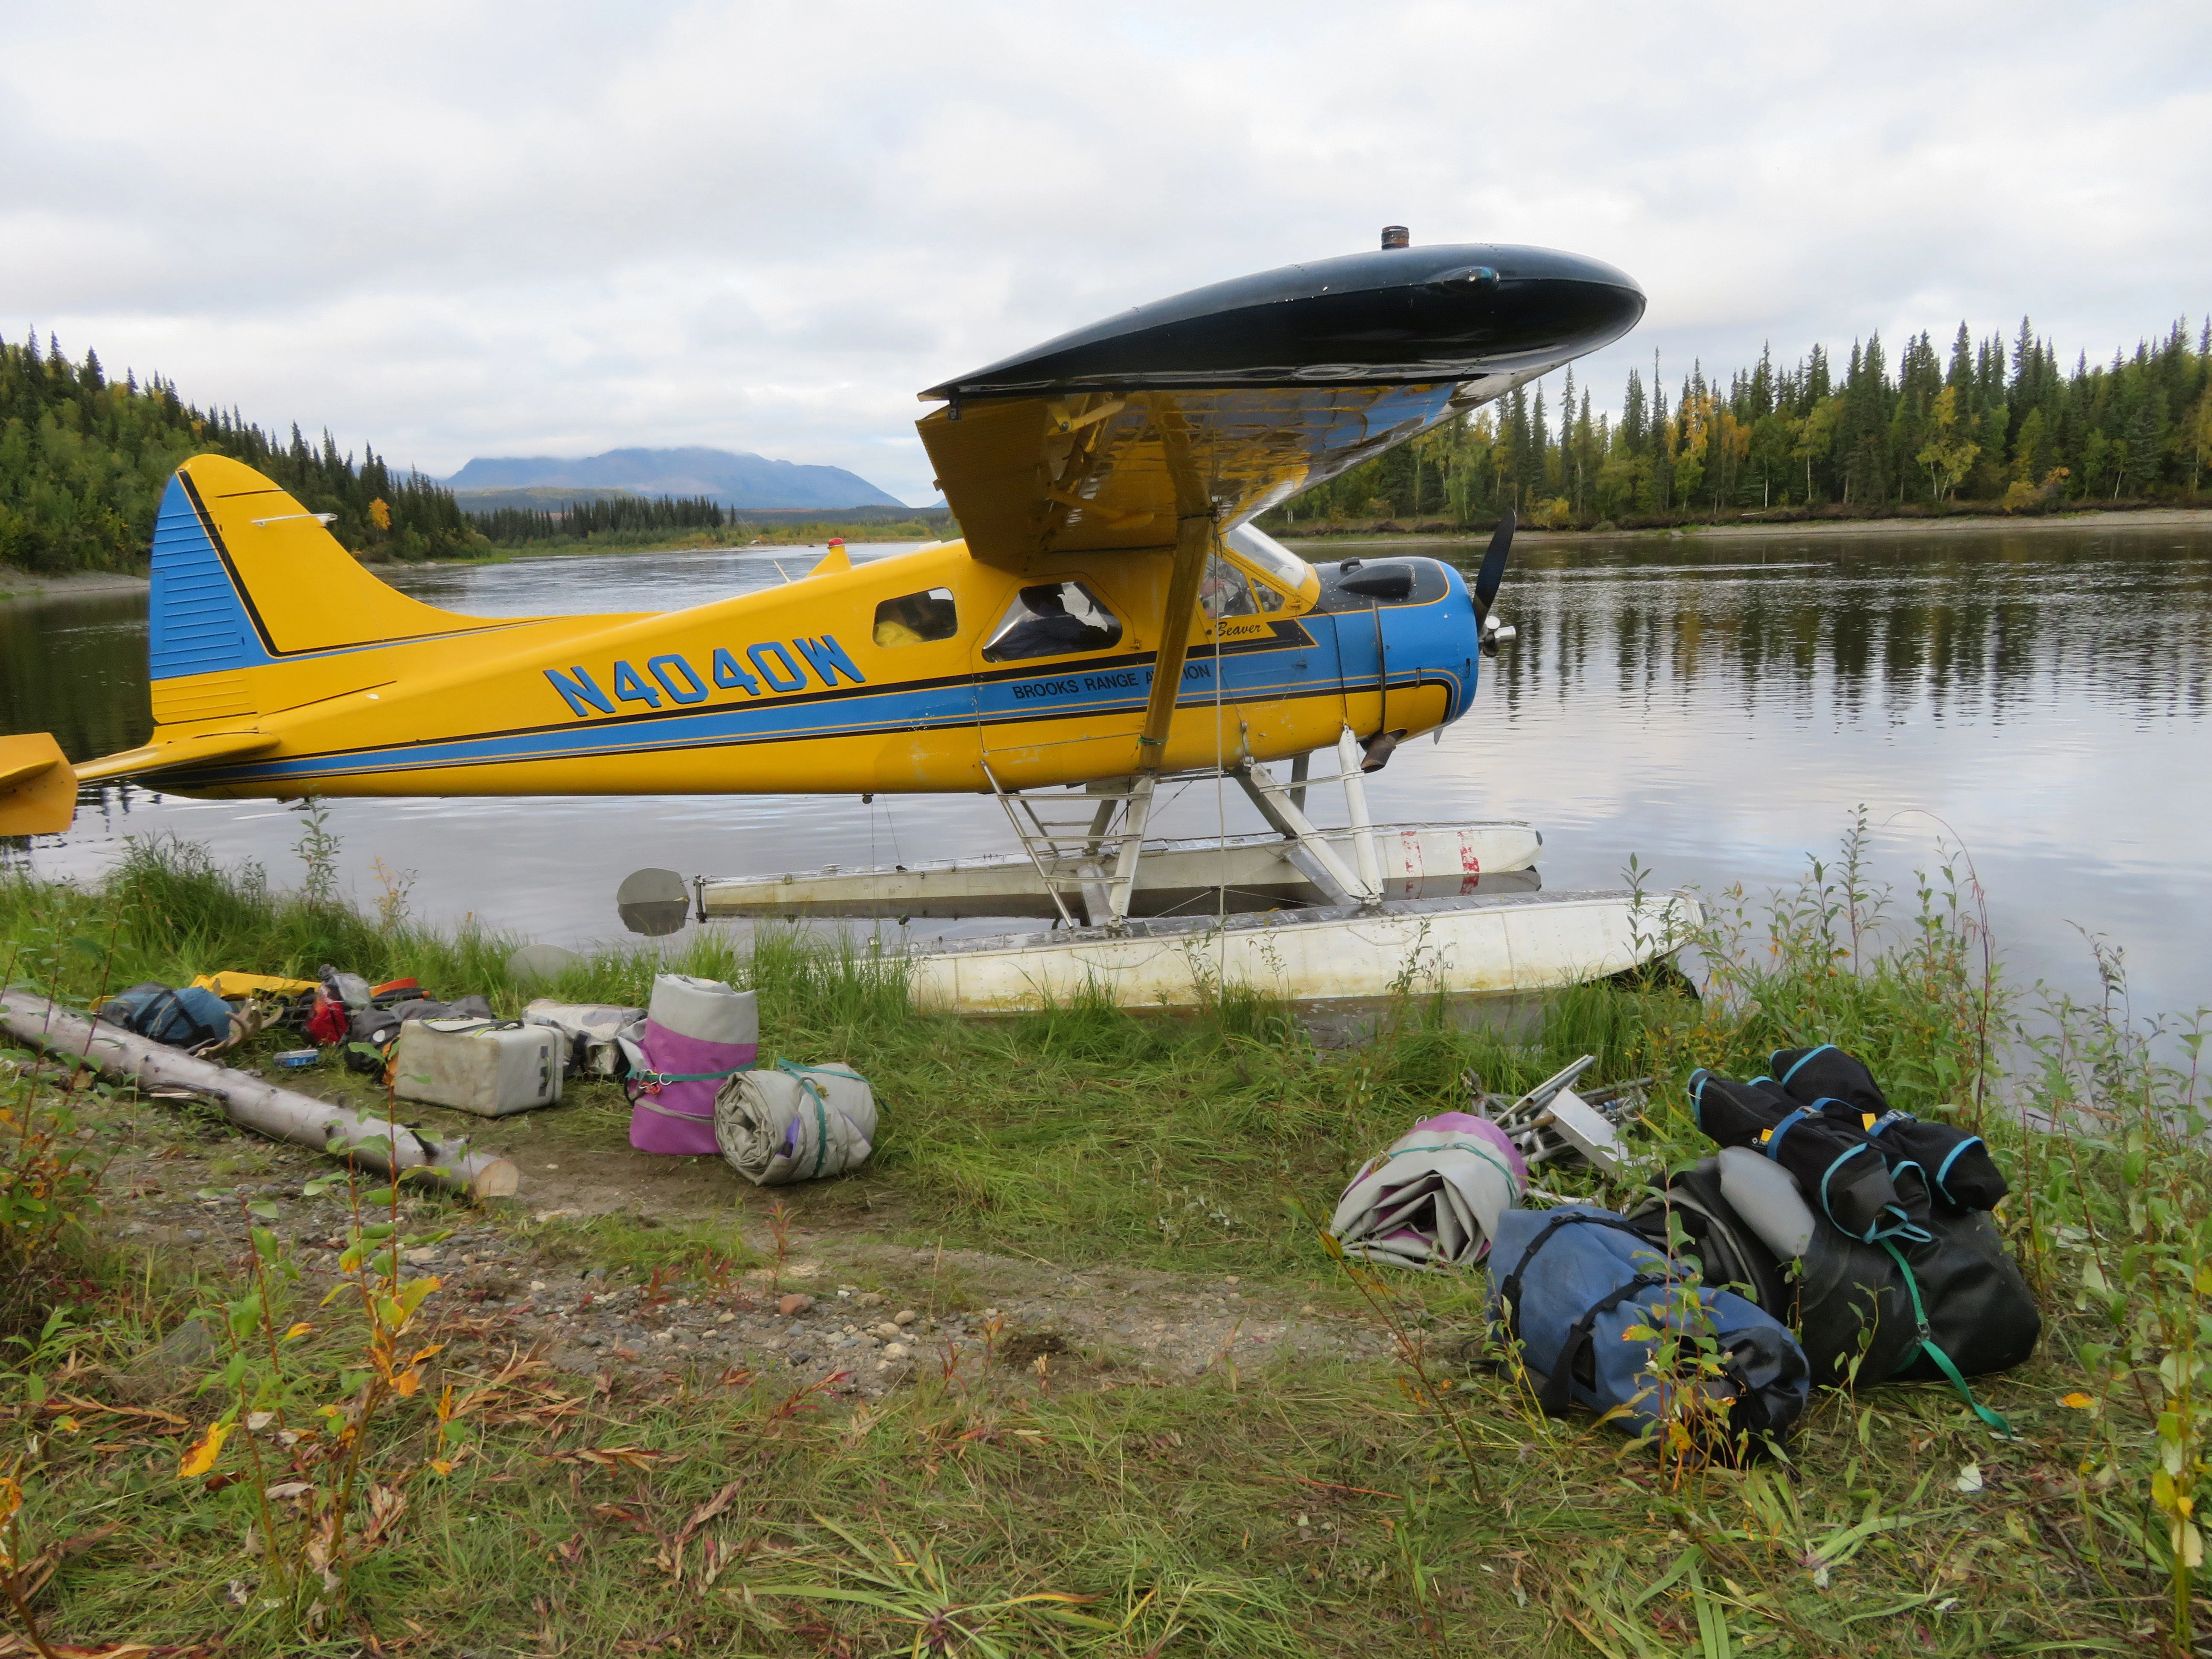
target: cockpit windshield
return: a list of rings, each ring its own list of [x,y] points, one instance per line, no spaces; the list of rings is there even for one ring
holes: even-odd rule
[[[1227,532],[1222,539],[1235,553],[1293,598],[1304,592],[1308,578],[1314,573],[1309,564],[1265,532],[1248,523]]]

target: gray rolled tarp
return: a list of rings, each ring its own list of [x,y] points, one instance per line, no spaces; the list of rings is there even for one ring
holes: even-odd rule
[[[870,1085],[857,1073],[840,1065],[811,1066],[781,1060],[776,1066],[742,1073],[726,1082],[714,1098],[714,1130],[718,1147],[730,1165],[757,1185],[774,1185],[832,1176],[858,1167],[870,1156],[878,1125],[876,1104]]]
[[[1382,1265],[1435,1270],[1472,1266],[1487,1253],[1499,1216],[1514,1206],[1527,1182],[1527,1162],[1497,1125],[1468,1113],[1449,1112],[1417,1122],[1413,1129],[1362,1168],[1346,1188],[1328,1231],[1346,1255]]]

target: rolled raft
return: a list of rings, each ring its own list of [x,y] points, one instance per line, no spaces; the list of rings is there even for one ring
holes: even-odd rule
[[[1425,1120],[1362,1169],[1345,1190],[1328,1229],[1346,1255],[1390,1266],[1432,1268],[1472,1265],[1487,1252],[1500,1216],[1513,1207],[1526,1183],[1527,1165],[1523,1156],[1498,1126],[1470,1113],[1449,1112]]]
[[[722,1155],[733,1168],[757,1185],[775,1185],[834,1176],[859,1166],[870,1156],[878,1118],[872,1090],[866,1079],[842,1066],[807,1066],[781,1060],[775,1068],[750,1071],[730,1079],[714,1101],[714,1134]]]
[[[663,1155],[714,1155],[718,1150],[714,1124],[716,1092],[726,1081],[757,1064],[759,1030],[756,993],[736,991],[724,982],[696,976],[665,974],[656,976],[645,1020],[623,1034],[623,1045],[630,1066],[624,1086],[634,1103],[629,1140],[636,1150]]]

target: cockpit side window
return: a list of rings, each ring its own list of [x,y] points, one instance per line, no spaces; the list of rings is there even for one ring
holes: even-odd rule
[[[1122,624],[1085,583],[1073,580],[1023,586],[982,650],[983,659],[992,662],[1026,660],[1101,650],[1118,644],[1123,635]]]
[[[1200,587],[1200,606],[1208,618],[1217,622],[1227,617],[1255,615],[1262,607],[1262,601],[1255,595],[1255,587],[1245,574],[1217,552],[1209,558]]]
[[[1294,598],[1304,592],[1309,577],[1313,575],[1313,567],[1271,537],[1248,523],[1227,532],[1223,539],[1236,554],[1273,585]]]
[[[895,647],[951,639],[957,634],[957,606],[951,590],[940,587],[884,600],[876,607],[872,638],[878,647]]]

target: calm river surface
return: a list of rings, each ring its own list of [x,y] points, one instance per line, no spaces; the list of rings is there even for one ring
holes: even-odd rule
[[[1543,830],[1547,888],[1615,885],[1632,854],[1664,884],[1773,886],[1834,850],[1858,804],[1869,809],[1878,870],[1910,904],[1912,871],[1934,866],[1947,833],[1969,848],[1990,894],[1997,935],[2016,975],[2089,992],[2096,979],[2077,925],[2124,947],[2138,1012],[2190,1009],[2212,999],[2212,884],[2203,854],[2212,817],[2212,734],[2205,686],[2212,650],[2212,527],[2114,526],[1711,538],[1523,540],[1500,605],[1522,637],[1486,674],[1473,710],[1437,744],[1411,744],[1370,785],[1376,819],[1521,818]],[[561,942],[619,935],[613,890],[636,866],[735,874],[1012,850],[1000,809],[983,798],[744,798],[335,801],[343,873],[364,901],[374,896],[372,860],[414,872],[416,914],[447,921],[471,911],[492,925]],[[74,758],[131,745],[148,733],[143,597],[120,595],[0,605],[0,731],[53,730]],[[672,608],[778,583],[815,556],[785,550],[556,559],[408,574],[399,584],[425,601],[495,616]],[[46,876],[93,876],[134,836],[169,831],[291,878],[301,820],[281,803],[195,801],[129,787],[88,793],[76,830],[10,854]],[[1183,791],[1160,833],[1193,835],[1261,827],[1238,797],[1205,783]],[[1315,558],[1419,551],[1473,562],[1481,547],[1393,541],[1384,548],[1335,542],[1304,550]]]

